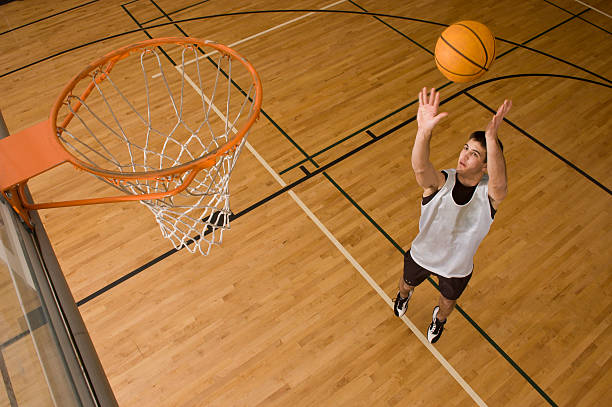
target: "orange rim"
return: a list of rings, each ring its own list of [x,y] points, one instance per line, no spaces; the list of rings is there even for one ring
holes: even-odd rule
[[[178,175],[194,169],[200,170],[210,167],[216,163],[218,157],[237,147],[248,131],[258,118],[262,102],[262,87],[260,77],[252,65],[241,55],[229,47],[209,41],[188,37],[167,37],[148,40],[126,46],[111,52],[91,63],[71,80],[65,87],[53,106],[49,119],[53,135],[57,142],[69,155],[69,161],[77,167],[107,179],[116,180],[135,180],[139,179],[146,180]],[[94,167],[80,160],[71,153],[66,148],[56,137],[58,133],[57,118],[60,109],[78,82],[85,78],[94,70],[106,67],[103,72],[109,73],[117,61],[126,57],[131,53],[146,48],[163,45],[164,44],[172,44],[187,45],[194,44],[202,48],[212,48],[239,61],[250,73],[255,90],[253,108],[247,121],[227,143],[208,154],[193,161],[170,168],[145,172],[122,173]],[[80,97],[85,100],[93,88],[91,83]],[[61,127],[66,127],[72,118],[69,114]]]
[[[186,189],[199,172],[216,164],[217,158],[238,147],[240,143],[259,116],[262,102],[262,87],[260,77],[248,60],[232,49],[217,43],[189,37],[168,37],[148,40],[126,46],[111,52],[89,64],[66,85],[52,107],[49,119],[2,140],[6,151],[0,150],[3,159],[8,157],[14,162],[23,163],[18,170],[8,162],[1,168],[7,175],[0,174],[0,188],[13,207],[29,226],[28,210],[105,203],[162,199],[179,193]],[[130,53],[165,44],[194,45],[202,49],[211,48],[240,62],[250,73],[255,93],[252,97],[253,106],[246,122],[228,142],[208,154],[187,163],[168,168],[146,172],[121,173],[92,166],[73,155],[58,138],[58,128],[57,119],[60,110],[76,85],[93,71],[99,68],[102,72],[101,80],[110,72],[118,61],[128,56]],[[25,186],[29,179],[65,162],[69,162],[76,167],[106,179],[114,184],[125,181],[179,178],[183,174],[190,172],[182,184],[173,190],[146,194],[84,199],[44,203],[30,203],[26,197]],[[94,86],[92,82],[81,95],[82,100],[86,100]],[[70,122],[74,115],[69,113],[60,127],[65,128]],[[75,109],[79,108],[81,104],[76,104]]]

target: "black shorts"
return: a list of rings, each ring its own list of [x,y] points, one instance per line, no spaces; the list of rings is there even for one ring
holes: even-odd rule
[[[457,300],[461,295],[465,289],[472,275],[471,272],[468,276],[455,278],[449,278],[438,275],[422,267],[415,262],[410,254],[410,250],[408,250],[404,257],[404,265],[403,278],[407,285],[417,286],[423,282],[426,278],[432,274],[438,276],[440,293],[446,298],[450,300]]]

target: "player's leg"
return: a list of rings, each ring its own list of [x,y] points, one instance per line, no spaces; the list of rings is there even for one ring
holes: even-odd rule
[[[456,300],[452,300],[447,298],[442,295],[440,295],[439,302],[438,307],[439,305],[439,310],[437,316],[438,320],[442,321],[446,321],[447,318],[453,310],[456,303]]]
[[[439,304],[434,309],[432,315],[432,321],[429,326],[427,333],[428,339],[431,343],[435,343],[441,336],[448,317],[454,308],[457,300],[461,295],[467,286],[472,274],[468,275],[469,276],[458,278],[446,278],[438,275],[440,292]]]
[[[399,282],[399,289],[395,300],[394,309],[394,314],[399,317],[403,316],[407,310],[408,302],[413,294],[414,288],[423,282],[431,273],[417,264],[412,258],[409,250],[404,256],[404,270]]]
[[[399,285],[399,294],[400,294],[402,298],[407,298],[412,295],[413,290],[416,286],[408,284],[405,280],[403,274],[400,278]]]

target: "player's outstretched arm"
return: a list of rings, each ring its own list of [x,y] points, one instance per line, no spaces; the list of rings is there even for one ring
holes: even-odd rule
[[[499,108],[497,112],[489,123],[486,129],[485,135],[487,143],[487,170],[489,177],[488,187],[489,195],[492,201],[494,208],[506,197],[507,191],[507,181],[506,166],[504,157],[498,142],[497,131],[505,116],[512,106],[512,100],[505,100]]]
[[[444,183],[444,177],[433,165],[430,161],[430,141],[433,129],[442,118],[446,117],[449,114],[445,112],[438,114],[439,100],[439,94],[433,87],[428,96],[427,89],[423,88],[419,95],[419,105],[417,117],[418,128],[414,146],[412,152],[412,165],[417,182],[424,190],[424,196],[428,196],[438,190],[440,186]]]

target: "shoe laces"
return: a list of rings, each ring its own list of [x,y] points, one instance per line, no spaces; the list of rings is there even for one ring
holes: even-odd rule
[[[406,298],[401,298],[401,297],[399,294],[394,300],[393,298],[393,302],[397,303],[400,307],[402,305],[409,300],[410,297]]]
[[[435,318],[435,319],[432,323],[432,327],[433,327],[432,331],[436,334],[440,331],[446,322],[447,321],[442,322]]]

